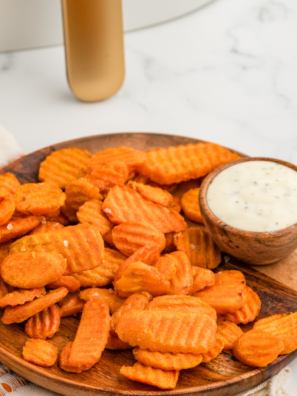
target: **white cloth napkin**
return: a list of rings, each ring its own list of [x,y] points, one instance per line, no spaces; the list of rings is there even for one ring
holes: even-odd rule
[[[27,381],[13,372],[3,365],[0,364],[0,396],[12,395],[25,396],[58,396],[58,394],[47,390]],[[249,390],[236,395],[237,396],[289,396],[285,389],[285,385],[290,374],[291,370],[287,367],[270,379]],[[12,134],[7,131],[0,124],[0,168],[15,159],[22,155],[22,151]]]

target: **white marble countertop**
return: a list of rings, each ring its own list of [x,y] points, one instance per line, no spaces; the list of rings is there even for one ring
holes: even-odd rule
[[[219,143],[254,156],[265,156],[278,158],[297,163],[297,48],[297,1],[288,0],[216,0],[215,2],[195,13],[169,23],[125,35],[126,79],[122,89],[112,98],[104,102],[92,104],[81,103],[71,95],[66,82],[63,47],[59,47],[5,54],[0,54],[0,123],[14,134],[26,154],[50,144],[78,137],[103,133],[137,131],[169,133],[199,138]],[[293,371],[288,388],[291,396],[297,395],[297,362],[290,365]]]

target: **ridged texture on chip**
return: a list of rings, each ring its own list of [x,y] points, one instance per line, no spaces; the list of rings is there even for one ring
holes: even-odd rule
[[[211,270],[195,266],[192,266],[193,280],[193,285],[189,293],[189,294],[193,294],[199,291],[204,289],[205,287],[209,287],[215,284],[215,276],[213,272]]]
[[[121,317],[118,323],[116,331],[121,340],[128,343],[133,346],[138,346],[142,349],[148,349],[152,351],[180,353],[178,352],[198,354],[207,352],[215,345],[216,339],[216,323],[209,315],[201,315],[191,312],[182,313],[184,312],[157,311],[149,310],[138,311],[132,310]]]
[[[10,220],[13,215],[15,211],[15,203],[12,197],[8,196],[3,198],[1,196],[0,199],[0,226],[4,225],[6,223]]]
[[[43,217],[31,216],[21,216],[19,217],[13,217],[5,224],[0,227],[0,243],[3,243],[24,235],[39,225]]]
[[[201,177],[209,173],[214,169],[223,164],[234,160],[234,154],[228,150],[216,144],[210,143],[198,143],[194,144],[191,144],[173,147],[162,148],[154,150],[148,150],[145,162],[138,168],[138,172],[148,177],[155,182],[162,184],[173,184]]]
[[[74,342],[69,342],[63,349],[60,355],[59,360],[59,367],[63,370],[67,372],[78,373],[80,373],[89,369],[92,367],[92,364],[81,366],[71,366],[69,363],[69,357],[73,343]]]
[[[202,355],[200,354],[196,355],[192,354],[180,353],[175,354],[171,353],[152,352],[149,350],[145,350],[138,348],[133,348],[133,354],[136,360],[140,363],[146,366],[149,366],[167,371],[168,370],[172,370],[179,371],[183,369],[187,369],[195,367],[202,362]]]
[[[129,169],[127,165],[123,162],[113,162],[115,163],[103,164],[86,175],[85,178],[91,183],[98,187],[102,192],[109,191],[112,187],[116,185],[123,184],[128,180],[129,176]]]
[[[96,267],[92,269],[75,273],[72,276],[79,281],[82,287],[102,287],[111,284],[113,281],[116,273],[120,266],[124,263],[127,258],[126,256],[119,252],[111,249],[105,248],[104,251],[104,258],[102,263]]]
[[[28,320],[25,326],[25,331],[31,338],[35,338],[42,339],[51,338],[58,332],[60,324],[60,316],[61,318],[60,308],[55,304],[36,314]]]
[[[7,173],[0,175],[0,197],[11,196],[13,196],[17,190],[20,185],[20,184],[16,177],[11,173]]]
[[[109,289],[89,288],[80,292],[80,298],[86,301],[96,301],[102,303],[107,304],[108,308],[111,313],[112,314],[118,310],[121,306],[123,304],[124,300],[117,296],[113,289]]]
[[[54,365],[58,357],[58,348],[54,346],[47,341],[38,339],[28,339],[23,349],[23,356],[25,360],[36,365],[43,367],[50,367]]]
[[[89,163],[92,156],[87,150],[82,150],[78,148],[66,148],[54,152],[47,156],[45,160],[40,165],[39,173],[38,177],[40,181],[50,182],[56,185],[61,188],[64,188],[70,183],[76,179],[83,176],[87,173],[87,167]]]
[[[68,295],[60,302],[59,303],[60,305],[61,317],[65,317],[75,315],[78,313],[82,312],[83,308],[85,304],[85,300],[81,299],[79,296],[79,291],[72,294]]]
[[[69,364],[72,366],[76,366],[93,365],[98,362],[105,347],[108,342],[110,327],[110,318],[108,305],[95,300],[86,302],[83,311],[81,319],[69,356]]]
[[[67,266],[66,258],[65,260],[62,255],[38,252],[28,252],[12,254],[5,258],[1,266],[1,275],[4,281],[14,287],[30,289],[33,288],[40,288],[60,278],[63,274]]]
[[[215,284],[200,291],[194,294],[194,296],[199,298],[211,306],[216,310],[218,314],[234,313],[235,312],[242,307],[245,302],[246,297],[245,292],[246,287],[246,283],[244,275],[240,271],[232,270],[227,271],[222,271],[215,274]]]
[[[283,349],[284,345],[282,340],[276,336],[259,332],[252,330],[244,334],[238,339],[233,348],[233,354],[236,359],[245,364],[254,367],[265,367],[276,359]]]
[[[47,215],[57,210],[63,206],[66,198],[65,192],[64,194],[61,189],[54,185],[50,183],[29,183],[20,186],[17,190],[14,196],[14,200],[16,204],[16,211],[26,215],[30,215],[31,214],[39,216],[40,215]]]
[[[67,295],[68,291],[66,288],[60,288],[49,292],[44,296],[32,301],[19,306],[11,307],[6,308],[2,317],[2,322],[5,324],[20,323],[26,320],[32,316],[40,312],[61,300],[63,298]]]
[[[127,184],[128,187],[136,191],[142,195],[145,198],[155,203],[157,203],[163,206],[168,207],[172,202],[173,201],[173,197],[169,192],[158,187],[153,187],[149,185],[144,184],[135,182],[136,181],[129,181]]]
[[[140,262],[136,262],[129,265],[123,273],[121,277],[118,281],[114,282],[114,287],[118,295],[122,297],[128,297],[129,295],[143,291],[147,291],[153,296],[159,296],[164,294],[168,294],[170,290],[170,282],[155,268],[151,266],[144,264]]]
[[[179,375],[179,371],[165,371],[160,369],[156,369],[152,367],[145,366],[139,363],[135,363],[134,367],[121,366],[120,373],[127,378],[131,380],[139,382],[144,383],[157,387],[161,389],[174,389],[177,383]]]
[[[115,148],[111,148],[101,151],[97,152],[92,158],[89,164],[89,172],[99,167],[103,164],[106,164],[114,162],[125,162],[128,166],[131,171],[143,163],[146,158],[146,153],[142,151],[134,150],[133,148],[122,146]]]
[[[240,309],[233,313],[229,313],[225,315],[225,318],[230,321],[235,323],[236,324],[246,324],[250,322],[253,322],[258,315],[260,311],[261,307],[261,301],[257,293],[254,292],[251,288],[247,286],[246,289],[247,296],[244,305]]]
[[[221,261],[221,253],[219,248],[214,242],[209,234],[205,231],[197,227],[190,227],[185,230],[174,235],[174,242],[177,250],[185,252],[189,259],[192,265],[198,266],[204,268],[212,269],[217,267]]]
[[[224,345],[224,350],[234,349],[233,348],[234,345],[237,340],[243,333],[240,327],[235,324],[234,323],[227,320],[218,320],[217,325],[217,339],[222,341]]]
[[[148,304],[151,301],[152,297],[148,292],[142,292],[140,293],[135,293],[128,297],[122,304],[113,314],[111,318],[111,333],[115,335],[116,335],[116,328],[119,320],[121,316],[128,312],[132,310],[143,310]]]
[[[147,305],[146,310],[175,311],[184,312],[191,312],[196,313],[200,315],[209,315],[212,319],[216,320],[217,318],[216,311],[210,306],[199,299],[191,296],[175,296],[165,295],[167,296],[162,296],[154,298],[151,302]]]
[[[102,202],[97,200],[90,200],[82,205],[79,209],[77,213],[77,217],[80,223],[93,225],[97,227],[101,235],[103,235],[112,229],[113,225],[105,214],[102,209]]]
[[[76,214],[79,208],[86,202],[93,199],[98,200],[102,200],[102,196],[99,191],[99,188],[95,186],[85,179],[79,179],[73,181],[65,188],[66,198],[65,204],[66,206],[66,211],[67,215],[71,218],[71,221],[77,221]]]
[[[202,361],[203,363],[207,363],[216,358],[222,351],[224,347],[224,341],[223,343],[222,339],[217,339],[216,342],[215,346],[208,351],[208,352],[201,355],[202,357]]]
[[[132,222],[126,222],[128,223],[123,223],[113,228],[112,232],[112,236],[113,242],[118,250],[127,256],[131,256],[133,254],[138,250],[143,247],[152,243],[157,247],[159,252],[165,249],[166,241],[164,234],[153,227],[147,224]]]
[[[32,235],[21,238],[12,244],[10,250],[10,254],[13,254],[23,252],[31,252],[33,251],[60,254],[67,259],[67,268],[64,275],[68,275],[73,273],[90,269],[99,265],[103,260],[103,256],[104,244],[101,236],[98,230],[95,226],[87,225],[78,225],[74,226],[70,226],[56,231],[51,231],[47,233],[38,235]]]
[[[51,283],[46,285],[47,288],[51,289],[55,289],[61,287],[66,287],[71,294],[79,289],[81,285],[79,281],[72,276],[62,276],[54,282]]]
[[[154,266],[170,281],[170,290],[168,294],[177,295],[184,295],[188,294],[191,289],[193,285],[193,278],[192,267],[186,254],[182,252],[174,252],[161,257]],[[168,268],[170,271],[169,273]]]
[[[53,231],[64,228],[64,227],[65,226],[58,222],[46,221],[44,221],[41,223],[35,228],[31,231],[30,231],[29,235],[33,235],[47,233],[45,232]]]
[[[199,202],[199,194],[200,188],[194,188],[196,189],[191,189],[182,196],[181,200],[181,204],[184,214],[191,220],[198,223],[202,223],[203,225],[203,221],[200,209]]]
[[[284,343],[284,347],[280,354],[287,354],[293,352],[297,347],[297,312],[293,313],[289,313],[280,315],[276,315],[260,320],[256,322],[253,328],[254,330],[263,332],[267,334],[275,336],[281,339]]]
[[[151,244],[143,247],[138,250],[121,264],[116,272],[114,280],[115,282],[119,280],[124,272],[128,267],[131,264],[135,262],[141,262],[144,264],[150,265],[154,265],[160,257],[160,252],[159,254],[158,246],[153,245],[155,244]]]
[[[28,302],[40,297],[45,294],[45,289],[46,288],[42,287],[41,288],[37,288],[29,290],[25,289],[19,289],[12,292],[8,293],[1,298],[0,301],[0,308],[4,308],[8,306],[24,305],[27,301]]]
[[[138,193],[125,186],[118,185],[112,188],[104,202],[102,207],[104,212],[113,223],[118,224],[127,222],[146,223],[151,225],[163,233],[183,231],[187,226],[183,218],[177,213],[158,204],[156,204],[144,198]]]

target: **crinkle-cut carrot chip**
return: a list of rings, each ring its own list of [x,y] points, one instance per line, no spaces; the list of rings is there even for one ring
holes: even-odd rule
[[[180,213],[182,209],[181,203],[181,199],[178,197],[174,196],[172,201],[168,207],[169,209],[173,210],[178,213]]]
[[[42,234],[47,232],[52,231],[58,230],[64,228],[64,227],[65,226],[58,222],[46,221],[42,221],[36,228],[31,231],[30,231],[29,235]]]
[[[283,341],[278,337],[271,334],[267,334],[253,330],[242,335],[236,342],[233,348],[233,354],[236,359],[245,364],[254,367],[265,367],[274,361],[282,351],[284,347]]]
[[[261,301],[257,293],[254,292],[251,288],[247,286],[246,289],[247,296],[246,300],[244,304],[240,309],[233,313],[229,313],[223,316],[226,318],[226,319],[236,324],[246,324],[250,322],[253,322],[258,315],[260,311],[261,307]]]
[[[58,357],[58,348],[53,345],[47,341],[39,339],[28,339],[23,349],[23,356],[25,360],[36,365],[43,367],[50,367],[54,365]]]
[[[148,200],[161,205],[167,207],[172,203],[173,199],[173,197],[169,192],[158,187],[153,187],[149,185],[144,184],[135,182],[136,181],[129,181],[126,186],[136,191],[141,194],[144,198],[148,199]]]
[[[79,208],[86,202],[94,199],[97,200],[102,200],[102,196],[99,191],[99,188],[95,186],[86,179],[81,179],[75,180],[65,187],[66,199],[65,204],[67,209],[66,210],[67,214],[71,217],[71,221],[77,221],[76,214]]]
[[[61,313],[59,306],[55,304],[36,314],[28,320],[25,326],[25,332],[32,338],[44,339],[48,338],[52,338],[59,330]]]
[[[164,251],[167,252],[171,252],[176,250],[176,249],[173,238],[174,234],[175,233],[167,233],[166,235],[165,233],[166,245]]]
[[[216,323],[214,319],[207,315],[202,315],[195,312],[164,311],[144,310],[140,311],[132,310],[123,315],[119,320],[116,331],[121,340],[128,343],[133,346],[138,346],[142,349],[148,349],[154,352],[190,353],[197,354],[208,352],[215,344],[216,340]]]
[[[20,185],[20,184],[17,178],[11,173],[6,173],[1,175],[0,176],[0,192],[1,190],[0,196],[2,197],[9,196],[13,196],[17,190]]]
[[[61,317],[66,317],[70,316],[75,315],[78,313],[82,312],[83,308],[85,304],[85,300],[81,299],[79,296],[79,291],[72,294],[67,295],[64,299],[59,302],[60,305]]]
[[[50,289],[54,289],[58,288],[63,287],[67,288],[69,292],[73,293],[79,289],[81,285],[79,281],[72,276],[61,276],[60,278],[55,281],[51,283],[46,285],[46,287]]]
[[[132,148],[123,146],[120,146],[116,148],[111,148],[101,151],[97,152],[92,158],[89,164],[89,171],[95,170],[103,164],[109,164],[115,162],[124,162],[129,168],[129,170],[133,170],[144,162],[146,158],[146,153],[142,151],[136,150]]]
[[[199,291],[204,289],[205,287],[209,287],[215,284],[215,276],[213,272],[211,270],[195,266],[192,266],[193,280],[193,285],[189,293],[189,294],[193,294]]]
[[[179,371],[167,371],[143,365],[137,362],[133,367],[122,366],[120,370],[120,374],[131,380],[151,385],[157,387],[161,389],[174,389],[177,383],[179,375]]]
[[[104,258],[102,263],[96,267],[90,270],[78,272],[72,275],[76,279],[79,281],[82,287],[102,287],[108,285],[112,283],[115,277],[115,275],[120,266],[124,263],[127,258],[126,256],[119,252],[111,249],[105,248],[104,251]]]
[[[30,302],[28,302],[23,305],[12,307],[7,307],[2,318],[2,322],[5,324],[20,323],[24,321],[54,304],[61,300],[61,299],[67,295],[68,291],[66,288],[60,288],[49,292],[44,296]]]
[[[183,313],[190,312],[196,313],[200,315],[209,315],[212,319],[216,320],[217,318],[216,311],[210,306],[199,299],[191,296],[181,296],[183,295],[177,296],[166,295],[164,296],[156,297],[147,305],[146,310],[172,311],[183,312]]]
[[[14,200],[16,205],[16,211],[17,211],[25,215],[46,215],[51,213],[57,210],[63,206],[66,198],[66,196],[60,188],[50,183],[30,183],[22,185],[18,188],[14,196]]]
[[[111,228],[111,229],[102,235],[103,240],[108,244],[107,246],[115,247],[114,242],[113,244],[112,233],[112,229],[114,228]]]
[[[30,231],[35,228],[41,223],[42,217],[32,216],[23,216],[15,217],[13,216],[8,222],[0,227],[0,243],[6,242],[26,234]]]
[[[32,252],[32,251],[56,254],[60,254],[67,259],[67,268],[64,275],[69,275],[73,273],[90,269],[99,265],[103,260],[103,256],[104,244],[101,236],[98,230],[95,226],[85,224],[83,225],[70,226],[56,231],[51,231],[43,234],[26,236],[18,240],[11,245],[10,254],[14,254],[22,252]]]
[[[25,289],[19,289],[9,293],[4,296],[0,299],[0,308],[4,308],[8,306],[24,305],[27,301],[28,302],[40,297],[46,293],[45,289],[46,288],[42,287],[41,288],[37,288],[29,290]]]
[[[77,179],[84,176],[87,172],[87,167],[89,163],[92,156],[87,150],[82,150],[78,148],[67,148],[65,149],[57,150],[49,155],[40,165],[39,173],[38,177],[40,181],[45,182],[49,182],[61,188],[65,188],[68,184]]]
[[[235,312],[242,307],[245,302],[246,297],[245,293],[246,285],[246,281],[244,275],[240,271],[232,270],[227,271],[222,271],[215,274],[215,284],[200,291],[194,294],[194,296],[199,298],[214,308],[218,314],[234,313]]]
[[[110,327],[110,317],[108,305],[95,300],[86,301],[83,311],[80,323],[71,349],[68,361],[71,366],[76,366],[93,365],[98,362],[105,347],[108,342]]]
[[[28,252],[23,252],[25,253],[12,254],[5,258],[1,266],[1,275],[4,281],[12,286],[20,288],[26,288],[26,289],[43,287],[49,283],[54,282],[62,276],[67,266],[66,258],[65,260],[62,255],[46,253]]]
[[[12,197],[8,196],[3,198],[1,196],[0,199],[0,226],[2,226],[8,222],[11,218],[13,215],[15,211],[15,203]]]
[[[168,294],[170,289],[170,282],[155,268],[140,262],[136,262],[129,265],[123,273],[121,278],[113,284],[115,288],[117,294],[122,297],[128,297],[129,295],[143,291],[149,292],[153,296],[159,296],[164,294]]]
[[[154,181],[161,184],[172,184],[198,178],[207,174],[212,170],[223,164],[234,160],[234,155],[228,150],[216,144],[210,143],[197,143],[195,144],[191,144],[173,147],[162,148],[154,150],[148,150],[145,162],[139,167],[137,171]]]
[[[127,222],[146,223],[154,227],[163,233],[183,231],[187,226],[183,218],[179,214],[172,210],[159,205],[145,199],[137,192],[123,185],[119,185],[112,188],[104,202],[102,208],[112,223],[119,224]]]
[[[80,298],[86,301],[98,301],[96,302],[107,304],[108,308],[111,313],[112,314],[118,310],[120,308],[124,301],[122,298],[118,297],[114,291],[114,290],[110,289],[90,288],[89,288],[82,291],[80,293]]]
[[[132,222],[126,222],[114,227],[112,231],[112,236],[113,242],[118,250],[127,256],[131,256],[134,253],[141,248],[150,244],[154,244],[158,249],[159,253],[160,252],[165,249],[166,241],[164,234],[153,227],[147,224]]]
[[[194,188],[196,189],[191,189],[182,196],[181,200],[181,204],[184,214],[191,220],[198,223],[202,223],[203,225],[203,221],[200,209],[199,202],[199,194],[200,188]]]
[[[182,251],[186,253],[192,265],[198,266],[204,268],[212,269],[217,267],[221,261],[221,253],[219,248],[214,242],[208,232],[203,230],[198,227],[190,227],[185,230],[174,235],[174,242],[177,250]]]
[[[217,325],[217,339],[222,341],[224,345],[224,350],[234,349],[233,348],[233,347],[238,338],[243,334],[241,328],[234,323],[227,320],[218,320]]]
[[[186,254],[182,252],[174,252],[161,257],[154,266],[162,273],[170,282],[170,289],[168,294],[177,295],[184,294],[184,295],[188,294],[191,289],[193,285],[193,276],[192,267]]]
[[[97,227],[101,235],[103,235],[107,232],[111,230],[113,226],[112,222],[110,221],[102,209],[102,202],[98,200],[90,200],[83,204],[79,209],[76,215],[80,223],[93,225]]]
[[[202,354],[202,361],[203,363],[207,363],[214,359],[221,353],[224,348],[224,341],[223,343],[222,339],[217,339],[216,342],[215,346],[206,353]]]
[[[256,322],[253,328],[254,330],[263,332],[263,333],[275,336],[282,340],[284,344],[284,347],[280,354],[287,354],[293,352],[297,347],[297,312],[293,313],[288,313],[280,315],[276,315],[263,319]]]
[[[133,354],[136,360],[140,363],[146,366],[149,366],[167,371],[170,370],[174,370],[179,371],[183,369],[187,369],[195,367],[202,362],[202,354],[179,353],[175,354],[171,353],[152,352],[149,350],[145,350],[138,348],[133,348]]]
[[[121,350],[132,349],[133,347],[126,343],[120,340],[116,334],[110,334],[108,342],[105,348],[111,350]]]
[[[155,187],[160,188],[169,192],[173,192],[176,189],[177,185],[178,184],[166,185],[161,185],[150,180],[148,177],[137,173],[133,178],[132,180],[137,183],[139,183],[151,186],[151,187]]]
[[[121,277],[123,273],[128,267],[131,264],[135,262],[141,262],[148,265],[154,265],[160,257],[159,248],[153,244],[151,244],[141,248],[123,262],[119,267],[116,273],[115,272],[114,282],[118,281]]]
[[[105,191],[109,191],[113,186],[117,185],[121,185],[127,182],[129,175],[129,169],[127,165],[123,162],[113,162],[115,163],[103,164],[86,175],[85,178],[91,183],[98,187],[100,191],[104,192]]]
[[[121,316],[128,312],[132,310],[143,310],[148,304],[151,301],[152,297],[148,292],[142,292],[140,293],[135,293],[128,297],[122,304],[113,314],[111,318],[111,334],[117,335],[116,334],[116,328],[119,320]]]
[[[69,363],[69,358],[73,342],[69,342],[63,349],[60,355],[59,360],[59,367],[63,370],[67,372],[77,373],[81,373],[83,371],[89,370],[92,366],[92,364],[81,366],[71,366]]]

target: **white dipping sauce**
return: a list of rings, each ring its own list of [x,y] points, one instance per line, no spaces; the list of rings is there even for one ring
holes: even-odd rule
[[[207,196],[208,205],[213,213],[224,222],[233,227],[249,231],[256,231],[258,232],[279,230],[297,223],[297,172],[283,165],[269,161],[250,161],[234,165],[226,169],[217,175],[213,180],[208,189]]]

